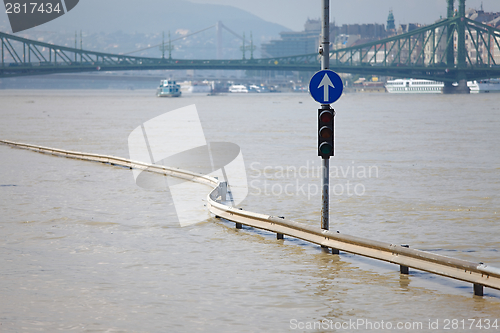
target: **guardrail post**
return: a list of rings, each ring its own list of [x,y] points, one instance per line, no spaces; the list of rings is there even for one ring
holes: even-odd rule
[[[240,223],[236,222],[236,228],[238,229],[242,229],[242,223]],[[239,210],[242,210],[242,208],[239,208]]]
[[[474,283],[473,285],[474,295],[477,296],[483,296],[483,285]]]
[[[400,265],[400,273],[403,274],[408,275],[409,273],[409,268],[408,266]],[[409,248],[409,245],[401,245],[402,247]]]
[[[280,233],[277,233],[277,239],[280,240],[280,239],[284,239],[284,235]],[[285,217],[283,216],[278,216],[278,218],[285,219]]]

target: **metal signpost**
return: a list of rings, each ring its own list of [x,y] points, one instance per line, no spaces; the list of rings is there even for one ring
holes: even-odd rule
[[[341,78],[334,72],[328,69],[329,65],[330,42],[329,39],[329,0],[322,0],[322,40],[319,48],[319,52],[322,56],[322,70],[314,74],[309,83],[309,90],[312,97],[321,104],[318,114],[318,156],[322,157],[322,199],[321,228],[325,230],[329,230],[329,160],[330,156],[334,156],[334,121],[335,111],[329,105],[339,99],[342,94],[343,88],[343,84]],[[334,249],[334,254],[339,252]]]

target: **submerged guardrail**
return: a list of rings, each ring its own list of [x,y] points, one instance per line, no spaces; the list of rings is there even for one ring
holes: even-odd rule
[[[207,196],[207,206],[210,212],[216,216],[236,223],[236,227],[241,229],[242,224],[276,233],[278,239],[282,239],[285,235],[320,245],[324,248],[331,248],[333,253],[338,254],[339,250],[399,265],[401,274],[408,274],[411,268],[463,281],[472,283],[474,294],[483,297],[483,287],[489,287],[500,291],[500,269],[489,266],[481,262],[476,263],[408,248],[404,245],[391,244],[333,232],[306,225],[283,218],[248,211],[227,205],[227,182],[219,182],[216,178],[179,169],[141,162],[113,156],[85,153],[38,146],[4,140],[0,140],[0,143],[10,146],[63,157],[99,162],[147,171],[184,179],[215,187]]]

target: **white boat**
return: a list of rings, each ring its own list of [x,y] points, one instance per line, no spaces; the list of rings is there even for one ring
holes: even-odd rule
[[[419,79],[397,79],[387,81],[385,87],[388,93],[433,93],[440,94],[445,83],[435,81]]]
[[[437,94],[441,93],[444,86],[443,82],[419,79],[397,79],[387,81],[385,87],[388,93],[433,93]],[[491,93],[500,92],[500,79],[488,79],[490,80],[472,81],[468,81],[467,85],[470,89],[470,93]]]
[[[176,81],[170,80],[161,80],[160,82],[160,86],[158,87],[156,95],[159,97],[179,97],[181,96],[180,85],[177,84]]]
[[[500,93],[500,79],[491,79],[487,80],[484,80],[469,82],[468,83],[469,88],[471,93]]]
[[[234,93],[247,93],[249,92],[246,86],[242,85],[231,85],[229,88],[229,92]]]
[[[248,87],[248,92],[251,93],[260,93],[261,91],[261,87],[253,84]]]
[[[189,86],[188,91],[188,92],[195,93],[210,93],[212,90],[212,86],[207,83],[193,83]]]

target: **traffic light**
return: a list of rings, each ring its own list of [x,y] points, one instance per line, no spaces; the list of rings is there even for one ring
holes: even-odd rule
[[[335,113],[334,109],[328,108],[318,109],[318,156],[320,156],[324,159],[328,159],[330,156],[334,156],[334,119]]]

